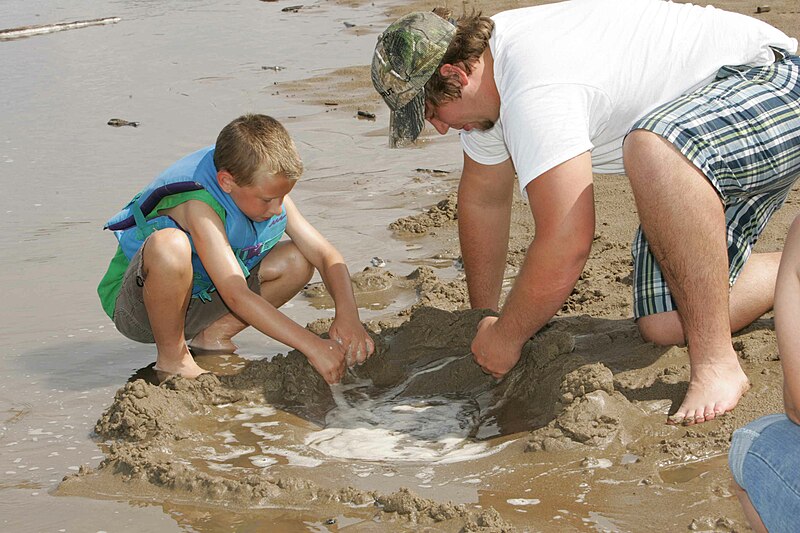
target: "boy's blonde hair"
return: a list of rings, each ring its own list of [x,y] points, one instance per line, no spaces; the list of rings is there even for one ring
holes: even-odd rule
[[[461,65],[469,75],[472,71],[472,67],[487,47],[494,28],[494,22],[488,17],[482,16],[482,12],[474,12],[462,15],[455,23],[457,29],[439,65],[446,64]],[[425,86],[425,96],[427,101],[435,106],[458,98],[462,95],[460,86],[456,81],[442,76],[438,67]],[[449,18],[449,9],[436,7],[433,12],[445,19]]]
[[[296,181],[303,173],[303,165],[295,145],[284,126],[272,117],[261,114],[247,114],[237,118],[224,127],[217,138],[214,157],[214,162],[218,171],[224,170],[230,173],[238,186],[245,187],[253,184],[255,172],[264,168],[276,174],[281,173],[289,180]]]

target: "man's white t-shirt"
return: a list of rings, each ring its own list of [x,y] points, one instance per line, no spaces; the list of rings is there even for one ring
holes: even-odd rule
[[[494,60],[494,77],[501,99],[500,118],[491,130],[461,132],[463,151],[477,163],[492,165],[512,158],[523,192],[528,183],[546,171],[590,149],[594,173],[622,173],[622,140],[634,122],[656,107],[711,82],[723,65],[763,66],[775,61],[771,46],[795,53],[798,42],[758,19],[713,8],[655,0],[574,0],[565,2],[506,11],[492,17],[496,25],[489,44]]]

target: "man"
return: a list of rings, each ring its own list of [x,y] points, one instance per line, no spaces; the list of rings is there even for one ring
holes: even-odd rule
[[[780,254],[751,254],[752,247],[772,213],[782,204],[800,170],[800,59],[795,55],[797,40],[758,20],[716,9],[651,0],[577,0],[503,12],[491,18],[471,14],[451,23],[433,13],[412,13],[396,21],[379,37],[372,65],[372,81],[391,109],[392,144],[415,140],[426,118],[441,135],[451,128],[460,130],[465,162],[459,188],[459,232],[472,307],[498,308],[505,260],[514,177],[529,202],[537,232],[500,316],[483,319],[471,348],[482,369],[500,378],[518,362],[522,345],[560,309],[576,283],[590,252],[595,224],[591,173],[627,173],[631,183],[642,227],[634,242],[634,313],[643,339],[661,344],[687,343],[692,370],[687,396],[669,421],[690,424],[708,421],[733,409],[749,386],[732,345],[731,332],[742,328],[771,308]]]

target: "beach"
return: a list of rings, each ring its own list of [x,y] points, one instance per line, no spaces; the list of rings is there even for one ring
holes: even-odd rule
[[[434,7],[432,2],[320,2],[299,6],[291,2],[75,2],[67,6],[13,1],[3,27],[119,17],[118,22],[0,42],[9,95],[0,118],[0,159],[9,185],[2,199],[0,272],[6,288],[2,317],[0,463],[4,531],[727,531],[749,530],[731,488],[726,456],[732,432],[760,415],[782,411],[781,374],[771,312],[734,336],[734,346],[753,385],[732,414],[695,427],[664,424],[686,392],[689,369],[686,349],[643,342],[632,319],[630,243],[639,222],[626,176],[597,175],[594,184],[597,222],[591,255],[578,284],[559,314],[525,346],[520,364],[500,383],[482,373],[468,352],[472,334],[486,310],[469,310],[457,236],[456,195],[462,155],[456,132],[441,137],[429,127],[414,148],[388,149],[388,112],[370,84],[368,67],[377,34],[403,12]],[[307,170],[291,195],[305,217],[342,252],[352,275],[360,314],[377,344],[375,356],[329,388],[299,353],[250,330],[237,337],[238,353],[197,359],[214,376],[153,382],[154,347],[125,340],[101,310],[95,290],[114,252],[115,240],[102,226],[146,182],[180,156],[212,143],[222,125],[244,112],[263,112],[281,120],[295,140]],[[282,310],[299,323],[324,335],[334,312],[319,276]],[[509,289],[535,231],[527,203],[515,196],[504,292]],[[800,39],[800,12],[791,0],[772,2],[767,12],[755,14],[761,4],[729,0],[712,5],[757,17]],[[755,251],[779,251],[800,200],[797,186],[762,236]],[[533,3],[477,1],[462,4],[488,14]],[[138,123],[136,127],[108,125],[112,117]]]

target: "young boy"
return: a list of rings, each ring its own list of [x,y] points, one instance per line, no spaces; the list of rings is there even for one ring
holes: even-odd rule
[[[375,347],[360,321],[348,270],[339,252],[306,221],[288,196],[302,172],[302,162],[288,133],[278,121],[265,115],[249,114],[235,119],[220,132],[215,145],[188,155],[164,171],[104,226],[116,232],[119,248],[97,290],[104,308],[122,334],[135,341],[157,344],[156,371],[192,378],[204,373],[190,353],[231,352],[237,348],[230,339],[251,324],[261,332],[304,353],[311,364],[329,384],[339,382],[347,366],[365,362]],[[325,340],[303,328],[276,309],[291,299],[310,279],[316,267],[336,304],[335,318],[329,332],[330,340]],[[291,240],[279,241],[285,232]]]

